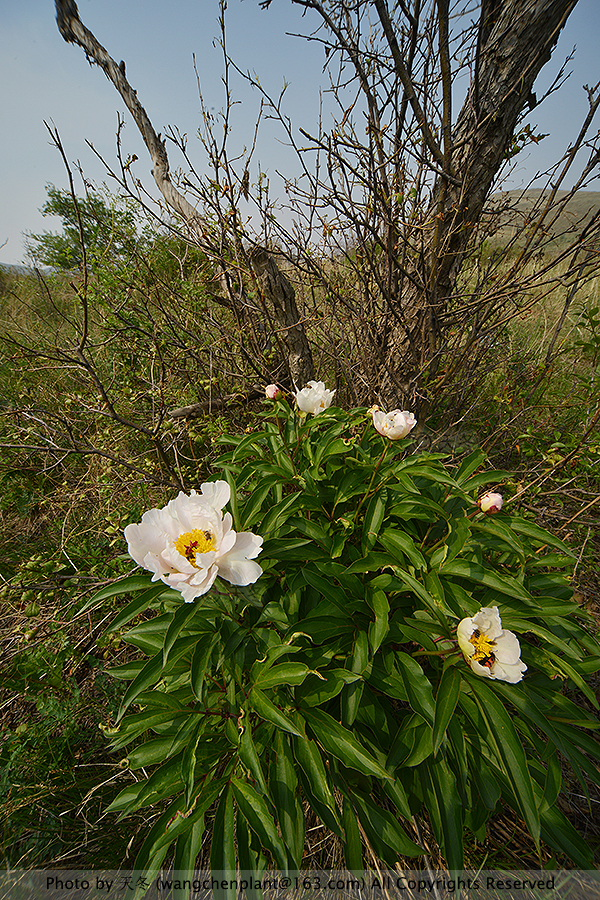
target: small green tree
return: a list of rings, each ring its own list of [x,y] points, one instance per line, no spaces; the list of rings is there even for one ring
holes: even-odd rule
[[[141,239],[138,230],[137,218],[131,208],[119,208],[114,201],[108,202],[99,194],[90,192],[83,198],[74,198],[70,191],[60,189],[52,185],[46,185],[48,200],[40,210],[43,216],[53,215],[62,218],[63,228],[61,233],[47,231],[37,234],[27,232],[26,237],[28,254],[35,264],[50,266],[57,269],[68,270],[80,268],[83,261],[82,242],[85,247],[88,264],[92,266],[108,259],[113,263],[123,262],[129,258]]]

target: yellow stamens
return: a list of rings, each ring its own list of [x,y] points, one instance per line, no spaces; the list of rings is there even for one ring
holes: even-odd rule
[[[189,561],[192,565],[196,565],[195,558],[198,553],[202,554],[214,549],[216,545],[215,538],[211,531],[205,530],[195,529],[192,531],[181,535],[174,543],[176,550]]]
[[[471,636],[469,640],[474,647],[475,651],[471,658],[475,661],[479,662],[483,665],[490,667],[496,659],[493,650],[495,646],[495,642],[486,636],[481,634],[477,628]]]

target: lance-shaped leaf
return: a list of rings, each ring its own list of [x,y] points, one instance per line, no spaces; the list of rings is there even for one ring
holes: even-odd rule
[[[282,836],[290,853],[292,864],[296,869],[300,869],[304,846],[305,823],[303,811],[297,796],[297,790],[298,782],[295,763],[290,744],[290,737],[277,730],[275,737],[275,753],[271,768],[270,785],[270,791],[277,812],[277,816]]]
[[[121,628],[137,615],[146,610],[154,600],[171,590],[161,583],[152,587],[140,594],[136,593],[136,597],[122,610],[108,627],[105,633],[111,633]],[[90,602],[97,600],[103,599],[101,591]],[[136,584],[141,580],[141,576],[135,576],[134,580]],[[148,587],[148,579],[146,575],[143,578],[145,586]],[[138,590],[138,588],[129,588],[128,590]],[[121,586],[124,582],[119,583]]]
[[[272,816],[263,797],[250,785],[234,777],[231,782],[235,799],[239,809],[250,826],[260,839],[264,848],[269,851],[275,863],[285,875],[288,870],[288,863],[286,851]]]
[[[419,663],[412,656],[399,651],[395,656],[395,661],[404,683],[409,703],[412,709],[426,720],[432,727],[434,723],[435,709],[432,687]]]
[[[263,795],[268,793],[267,787],[263,772],[261,763],[252,738],[251,728],[248,722],[243,729],[239,739],[238,750],[239,756],[242,762],[250,772],[255,781]]]
[[[463,870],[463,825],[462,804],[453,773],[444,759],[440,758],[434,761],[428,760],[419,767],[419,775],[427,801],[427,805],[438,841],[442,846],[449,870]]]
[[[288,662],[275,665],[270,668],[262,670],[256,679],[255,686],[263,690],[274,688],[284,684],[297,686],[303,683],[310,670],[306,664],[294,662]]]
[[[540,822],[531,779],[523,747],[509,715],[499,698],[489,686],[477,680],[475,676],[467,675],[481,714],[487,726],[487,733],[481,736],[493,750],[499,765],[509,782],[516,802],[527,824],[530,834],[538,844],[540,833]]]
[[[405,558],[418,570],[427,569],[427,564],[421,552],[416,546],[412,538],[406,532],[393,529],[387,529],[379,535],[379,540],[388,552],[395,556],[398,561],[403,563]]]
[[[343,838],[343,833],[332,788],[318,746],[314,741],[304,737],[295,739],[293,743],[295,758],[299,765],[299,772],[304,792],[311,806],[327,827],[338,836]]]
[[[436,755],[444,738],[448,724],[454,713],[459,698],[461,680],[460,673],[455,666],[449,666],[443,674],[435,700],[435,708],[433,732],[433,754]]]
[[[383,489],[375,494],[370,500],[366,510],[363,525],[361,548],[362,555],[372,549],[375,543],[384,519],[387,499],[387,491]]]
[[[251,691],[248,698],[252,707],[259,716],[280,728],[297,736],[303,737],[290,718],[278,707],[273,704],[261,690],[255,687]]]
[[[224,880],[235,879],[236,869],[236,857],[234,839],[234,822],[233,791],[229,784],[222,793],[216,812],[213,825],[210,858],[211,871],[222,873]],[[220,885],[214,889],[213,897],[217,900],[235,900],[237,891],[234,886],[229,885],[225,889]]]
[[[345,728],[331,716],[320,709],[313,708],[303,710],[303,715],[317,739],[326,751],[342,762],[345,766],[356,769],[364,774],[386,779],[393,778],[359,742],[352,732]]]
[[[516,579],[506,575],[501,575],[494,570],[482,566],[472,561],[455,559],[442,565],[442,571],[445,576],[452,575],[462,577],[495,590],[501,593],[524,601],[529,604],[535,603],[532,596]]]

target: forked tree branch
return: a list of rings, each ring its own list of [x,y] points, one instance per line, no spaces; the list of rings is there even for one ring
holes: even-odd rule
[[[182,194],[174,187],[169,175],[169,163],[164,141],[156,133],[144,108],[138,99],[137,94],[125,77],[125,65],[119,66],[87,27],[81,22],[75,0],[55,0],[56,17],[59,30],[65,41],[79,45],[84,51],[88,60],[102,68],[108,78],[115,86],[133,117],[136,123],[153,162],[152,173],[158,188],[169,206],[184,219],[194,232],[201,233],[203,229],[203,220],[196,210]]]

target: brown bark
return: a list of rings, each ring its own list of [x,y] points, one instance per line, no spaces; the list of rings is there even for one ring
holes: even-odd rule
[[[300,388],[315,377],[314,366],[311,350],[297,307],[294,288],[284,274],[280,271],[271,255],[261,248],[257,248],[251,255],[251,260],[263,298],[273,309],[288,351],[288,364],[291,378],[295,387]]]
[[[438,175],[425,221],[424,255],[420,271],[415,278],[404,282],[404,289],[397,301],[397,311],[402,324],[395,326],[388,344],[389,356],[383,383],[383,396],[401,398],[402,402],[416,404],[420,373],[428,366],[442,335],[438,324],[452,295],[474,229],[478,222],[496,176],[502,165],[525,103],[532,103],[534,81],[549,58],[560,32],[578,0],[484,0],[481,9],[474,80],[452,133],[451,144],[446,149],[443,173]]]

